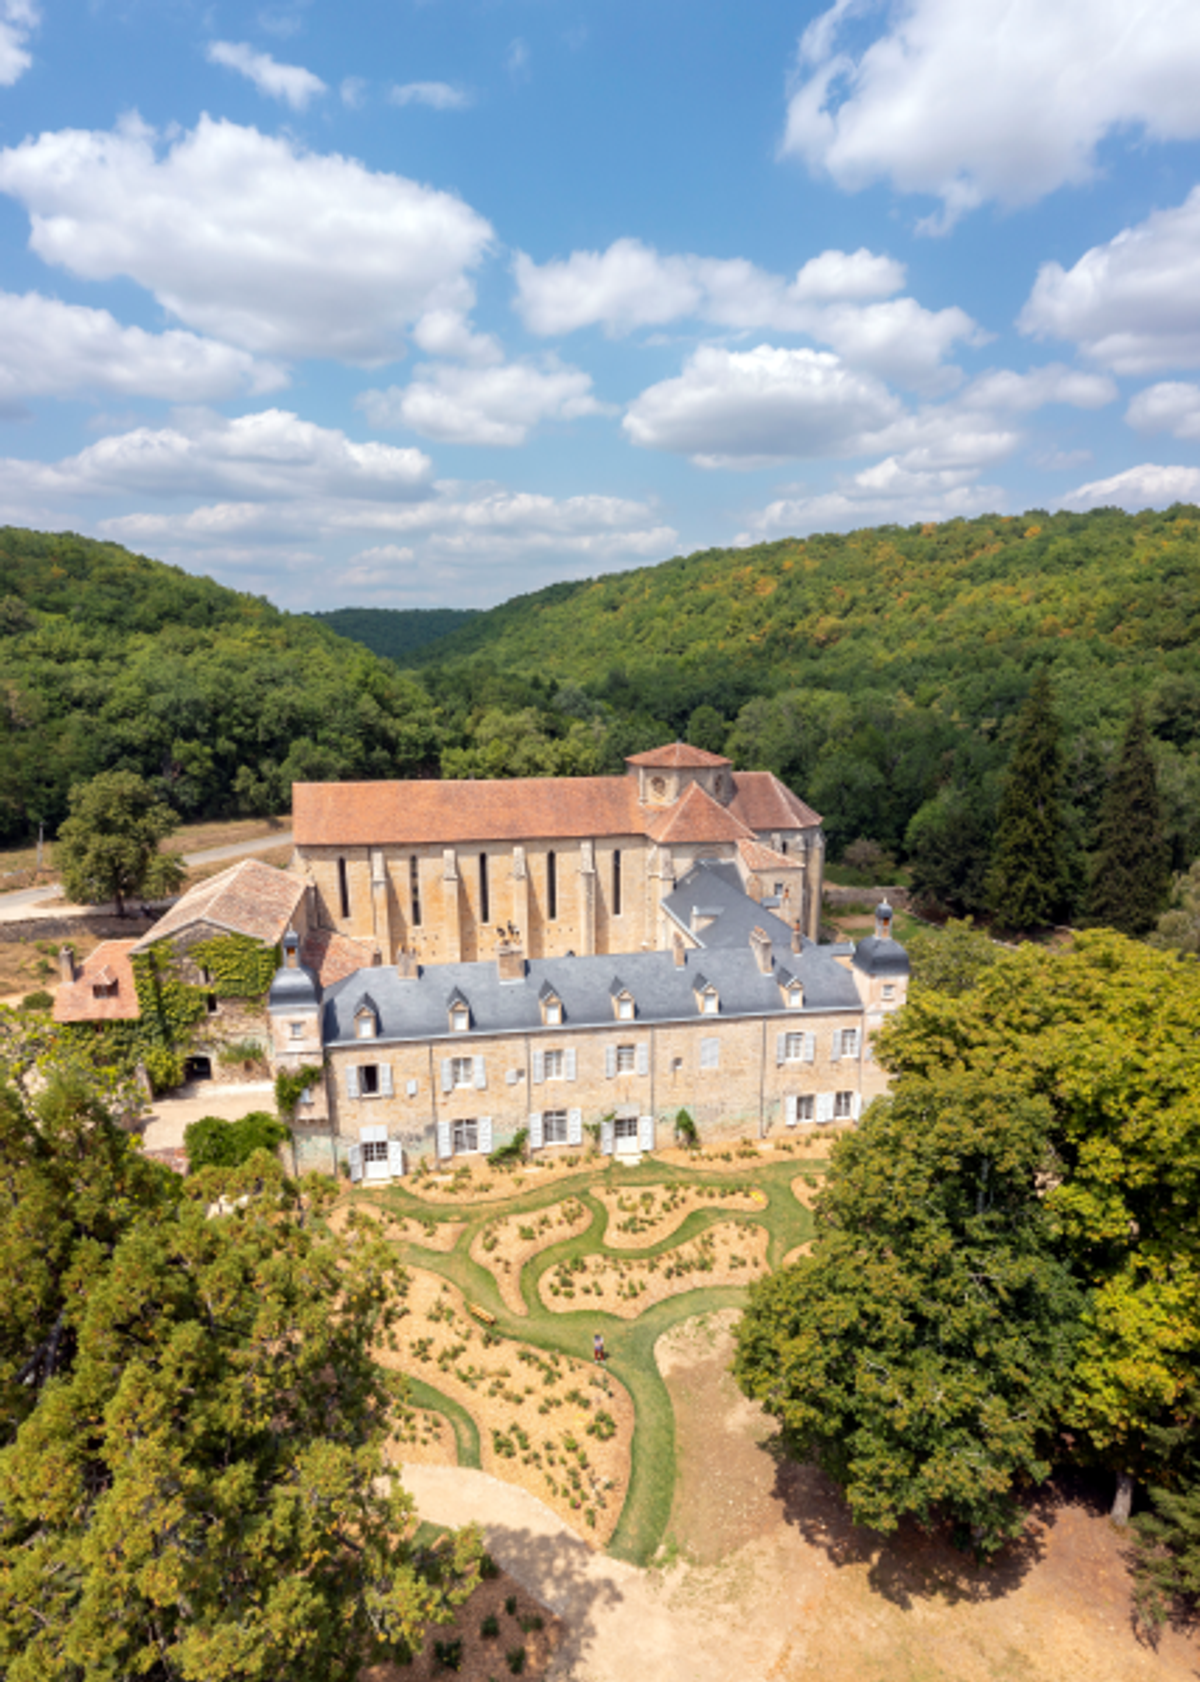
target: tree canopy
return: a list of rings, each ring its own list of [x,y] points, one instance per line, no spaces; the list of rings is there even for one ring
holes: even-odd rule
[[[159,852],[159,843],[178,828],[179,818],[139,775],[128,771],[111,771],[73,788],[69,798],[70,815],[59,829],[57,860],[68,896],[83,903],[115,900],[119,916],[124,914],[126,898],[141,892],[158,898],[177,890],[185,872],[180,858]]]

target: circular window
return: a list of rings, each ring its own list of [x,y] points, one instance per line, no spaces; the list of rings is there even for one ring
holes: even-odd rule
[[[660,776],[656,776],[651,781],[650,787],[653,794],[660,796],[666,793],[666,779]]]

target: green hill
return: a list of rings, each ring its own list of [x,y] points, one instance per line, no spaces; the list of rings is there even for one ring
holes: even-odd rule
[[[404,610],[348,607],[309,615],[341,636],[358,642],[376,654],[400,664],[408,663],[414,655],[453,633],[478,616],[478,610],[441,608]]]

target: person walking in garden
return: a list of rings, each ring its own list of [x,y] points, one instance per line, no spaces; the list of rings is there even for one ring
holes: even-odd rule
[[[593,1350],[594,1362],[597,1364],[604,1364],[606,1360],[606,1352],[604,1340],[602,1334],[596,1332],[593,1339]]]

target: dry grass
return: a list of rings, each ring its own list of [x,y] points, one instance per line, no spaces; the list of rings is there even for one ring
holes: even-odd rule
[[[414,1196],[432,1203],[449,1201],[455,1204],[507,1200],[523,1192],[532,1191],[579,1172],[581,1167],[605,1168],[609,1161],[594,1150],[574,1150],[566,1153],[539,1155],[536,1161],[505,1168],[491,1168],[486,1158],[456,1159],[453,1172],[414,1173],[405,1180],[405,1190]]]
[[[718,1205],[723,1208],[753,1211],[765,1207],[766,1200],[763,1194],[748,1188],[688,1187],[676,1184],[672,1186],[631,1187],[626,1190],[595,1189],[594,1194],[605,1206],[608,1216],[603,1242],[609,1248],[646,1249],[656,1244],[676,1230],[693,1211]]]
[[[768,1232],[760,1225],[729,1222],[711,1225],[696,1238],[656,1256],[640,1259],[595,1254],[562,1262],[545,1273],[538,1284],[542,1302],[550,1311],[569,1312],[587,1308],[632,1320],[659,1301],[697,1289],[748,1284],[767,1273]]]
[[[171,853],[192,852],[264,838],[288,830],[291,824],[291,813],[284,813],[275,817],[209,821],[185,825],[163,843],[163,850]],[[44,870],[40,877],[33,874],[36,864],[36,845],[0,849],[0,888],[24,887],[55,879],[54,842],[46,841],[43,853]],[[13,872],[29,873],[29,879],[17,882],[5,880]]]
[[[583,1232],[592,1218],[592,1211],[576,1199],[571,1198],[547,1209],[488,1222],[475,1237],[470,1252],[473,1259],[493,1275],[505,1305],[512,1313],[524,1315],[527,1311],[521,1292],[521,1270],[539,1252]]]
[[[237,859],[223,859],[189,867],[186,872],[181,891],[185,891],[199,883],[225,871],[241,861]],[[285,870],[290,863],[294,850],[291,843],[248,855],[256,862]]]

